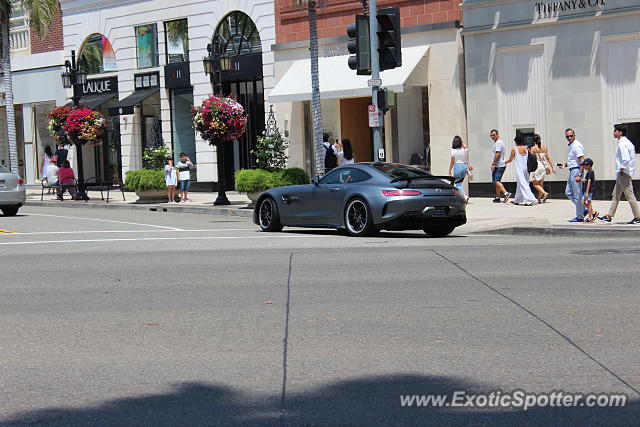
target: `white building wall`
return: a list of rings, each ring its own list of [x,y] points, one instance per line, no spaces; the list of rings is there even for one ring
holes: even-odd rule
[[[165,142],[171,143],[170,107],[168,90],[164,89],[164,68],[166,64],[164,26],[164,21],[187,18],[189,27],[190,80],[193,87],[195,106],[212,93],[209,77],[205,75],[202,60],[207,54],[206,47],[211,41],[215,30],[221,19],[233,11],[239,10],[248,15],[254,22],[260,34],[263,53],[263,65],[265,96],[274,85],[274,57],[270,50],[275,41],[275,21],[273,0],[144,0],[140,1],[122,0],[62,0],[65,54],[70,56],[71,49],[79,52],[83,42],[92,34],[101,33],[108,38],[114,48],[118,69],[117,73],[102,73],[99,77],[117,74],[119,82],[120,100],[134,92],[134,74],[160,70],[161,121]],[[134,27],[138,25],[157,23],[158,35],[159,67],[138,69]],[[121,135],[123,172],[142,167],[139,155],[140,136],[135,129],[139,129],[139,113],[128,116],[121,116]],[[196,135],[198,181],[217,181],[216,157],[214,149]],[[265,110],[269,111],[267,102]]]
[[[542,107],[544,111],[534,113],[540,117],[543,141],[548,146],[554,162],[566,160],[566,142],[563,131],[569,127],[574,128],[578,139],[585,145],[586,155],[594,160],[599,179],[611,179],[615,165],[612,123],[637,121],[639,104],[631,100],[640,98],[640,78],[638,72],[638,48],[634,41],[640,37],[640,4],[633,0],[624,0],[591,10],[566,11],[561,19],[535,16],[535,4],[528,1],[503,2],[488,0],[463,3],[465,56],[468,129],[471,163],[477,167],[474,172],[474,183],[491,183],[490,165],[492,142],[489,137],[489,129],[498,128],[508,148],[512,148],[516,120],[501,113],[508,106],[500,94],[501,81],[500,70],[501,52],[529,48],[542,49],[543,53],[536,65],[544,64],[542,71],[537,66],[527,70],[527,82],[543,80],[545,101]],[[612,54],[617,49],[623,50],[610,66],[613,73],[622,73],[615,77],[607,77],[607,54]],[[547,181],[566,181],[566,173],[547,176]],[[625,40],[624,44],[607,50],[607,44]],[[510,176],[508,167],[506,176],[508,181]]]

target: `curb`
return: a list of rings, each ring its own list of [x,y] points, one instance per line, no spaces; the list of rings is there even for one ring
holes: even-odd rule
[[[132,210],[158,212],[188,213],[197,214],[207,214],[229,216],[235,216],[253,219],[253,209],[223,207],[203,206],[178,206],[158,204],[117,204],[76,202],[72,201],[66,202],[44,201],[27,200],[23,206],[54,207],[79,208],[104,209],[109,209]]]
[[[530,236],[551,237],[592,237],[631,238],[636,239],[640,237],[640,228],[628,229],[588,229],[555,227],[521,227],[515,226],[505,228],[474,232],[468,234],[495,235]]]

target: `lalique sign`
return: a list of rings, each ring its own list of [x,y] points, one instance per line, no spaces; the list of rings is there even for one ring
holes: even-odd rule
[[[109,77],[111,78],[88,80],[86,84],[82,86],[82,96],[95,95],[105,93],[118,93],[118,82],[116,77]]]

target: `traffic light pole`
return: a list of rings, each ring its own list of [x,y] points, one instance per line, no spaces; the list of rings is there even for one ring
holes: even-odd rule
[[[378,39],[377,34],[378,30],[377,11],[377,0],[369,0],[369,20],[370,34],[371,76],[372,79],[379,79],[380,77],[379,55],[378,48]],[[378,122],[379,126],[373,128],[373,141],[374,161],[380,161],[384,160],[384,155],[380,156],[379,154],[383,153],[382,138],[382,120],[385,117],[381,115],[378,104],[377,91],[380,87],[375,85],[372,89],[372,102],[378,115]]]

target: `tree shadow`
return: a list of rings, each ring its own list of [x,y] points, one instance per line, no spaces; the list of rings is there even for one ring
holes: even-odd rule
[[[365,377],[330,383],[304,392],[288,391],[284,410],[281,414],[281,396],[279,392],[266,396],[254,395],[220,385],[199,383],[183,383],[170,393],[111,400],[99,406],[80,408],[50,408],[20,413],[7,420],[0,422],[0,426],[29,425],[48,426],[153,426],[176,425],[192,426],[235,425],[258,426],[323,426],[436,425],[440,426],[459,425],[634,425],[640,417],[639,400],[628,401],[625,408],[543,407],[531,408],[526,411],[519,409],[486,408],[482,409],[464,408],[402,407],[399,396],[413,394],[425,395],[448,394],[450,398],[454,390],[467,390],[472,394],[495,391],[493,388],[458,378],[407,374]]]

